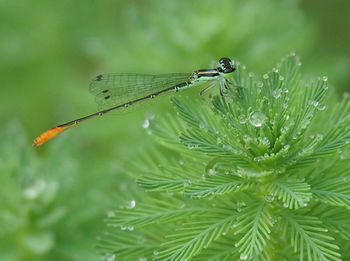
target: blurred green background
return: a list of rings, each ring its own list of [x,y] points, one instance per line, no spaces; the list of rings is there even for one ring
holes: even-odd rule
[[[220,57],[227,56],[239,60],[248,66],[249,70],[261,73],[269,69],[283,56],[293,51],[302,57],[304,74],[327,75],[331,84],[340,94],[349,88],[350,42],[348,11],[350,7],[350,2],[338,0],[332,1],[255,0],[239,1],[190,1],[186,0],[168,1],[157,0],[145,1],[80,0],[72,1],[46,1],[42,0],[14,1],[0,0],[0,119],[2,123],[0,145],[0,260],[101,260],[95,248],[96,237],[104,231],[103,219],[109,211],[132,197],[129,190],[133,185],[126,173],[130,165],[137,164],[137,156],[146,152],[153,142],[142,127],[143,121],[152,114],[157,118],[165,111],[171,111],[168,98],[161,98],[152,106],[132,113],[115,116],[107,116],[88,122],[67,132],[40,148],[31,148],[31,143],[34,137],[48,128],[96,111],[94,100],[87,90],[90,79],[102,72],[129,72],[152,73],[185,72],[212,66]],[[184,94],[197,98],[197,90]]]

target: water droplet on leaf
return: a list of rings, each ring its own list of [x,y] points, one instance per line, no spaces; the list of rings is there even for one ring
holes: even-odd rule
[[[267,119],[266,115],[264,114],[260,111],[253,111],[250,115],[249,120],[251,124],[252,125],[256,127],[262,127],[265,122]]]
[[[261,82],[259,82],[255,85],[259,88],[262,88],[263,87],[263,83]]]
[[[326,109],[326,105],[324,104],[319,104],[316,108],[321,111],[325,110]]]
[[[128,226],[127,228],[129,231],[133,231],[134,229],[134,227],[132,226]]]
[[[107,253],[105,256],[105,260],[108,261],[114,261],[116,256],[115,254],[111,253]]]
[[[276,97],[276,99],[280,97],[282,92],[282,90],[281,89],[278,89],[274,90],[272,94],[275,99]]]
[[[245,115],[239,115],[238,119],[240,123],[241,124],[245,124],[247,121],[247,119]]]
[[[128,206],[127,207],[131,209],[131,208],[135,208],[136,204],[136,201],[134,200],[132,200],[128,202]]]
[[[147,118],[142,124],[143,129],[144,128],[148,128],[150,126],[150,122]]]

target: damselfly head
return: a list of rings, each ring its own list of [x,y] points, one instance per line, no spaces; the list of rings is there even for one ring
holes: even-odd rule
[[[218,70],[223,73],[230,73],[236,70],[235,66],[234,68],[234,63],[231,59],[227,58],[221,58],[219,61],[219,65]]]

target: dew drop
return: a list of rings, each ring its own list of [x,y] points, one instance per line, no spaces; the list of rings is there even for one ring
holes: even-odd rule
[[[192,149],[196,148],[196,146],[191,144],[189,144],[188,143],[187,148],[191,150]]]
[[[281,133],[285,134],[286,133],[289,131],[289,127],[287,126],[285,126],[281,128]]]
[[[147,258],[145,257],[141,257],[137,260],[140,261],[147,261]]]
[[[309,100],[309,105],[316,107],[319,105],[319,102],[312,100],[310,102]]]
[[[209,169],[208,171],[208,175],[215,175],[216,173],[215,169]]]
[[[238,201],[237,204],[238,207],[242,207],[246,206],[246,202],[242,201]]]
[[[322,79],[325,83],[326,82],[328,81],[328,77],[327,76],[323,76]]]
[[[247,260],[248,258],[249,257],[245,254],[241,254],[240,256],[240,260]]]
[[[116,215],[114,211],[110,210],[108,211],[107,212],[107,217],[115,217]]]
[[[248,75],[250,77],[254,77],[254,73],[253,72],[249,72]]]
[[[277,73],[278,71],[278,69],[277,68],[273,68],[272,71],[272,72]]]
[[[192,181],[188,180],[184,182],[183,185],[185,187],[187,187],[191,185],[191,182]]]
[[[269,78],[268,74],[264,74],[263,77],[263,79],[268,79]]]
[[[148,119],[144,120],[144,122],[142,124],[142,128],[146,128],[144,129],[149,128],[150,124],[150,121]]]
[[[273,216],[270,220],[271,224],[274,225],[277,221],[278,220],[274,217]]]
[[[107,253],[105,256],[105,260],[108,261],[114,261],[116,257],[116,255],[112,253]]]
[[[252,140],[252,139],[249,135],[245,134],[243,136],[243,140],[246,142],[248,142]]]
[[[284,203],[283,206],[285,208],[289,208],[289,205],[286,203]]]
[[[199,125],[200,128],[203,129],[206,127],[204,123],[202,121]]]
[[[134,200],[132,200],[128,202],[127,208],[132,209],[133,207],[134,209],[136,205],[136,201]]]
[[[265,201],[269,202],[273,202],[274,200],[275,199],[273,194],[269,194],[265,197]]]
[[[265,122],[267,119],[266,115],[264,114],[260,111],[253,111],[250,115],[249,120],[251,125],[255,126],[256,127],[262,127]]]
[[[129,231],[133,231],[134,229],[134,227],[132,226],[128,226],[127,228]]]
[[[316,141],[320,141],[323,140],[323,135],[321,134],[317,134],[315,137]]]
[[[279,76],[279,80],[282,81],[284,80],[284,77],[283,76]]]
[[[39,179],[41,180],[38,180],[31,186],[24,189],[23,194],[26,199],[31,200],[35,199],[38,197],[43,193],[47,186],[46,181]]]
[[[324,104],[319,104],[316,108],[321,111],[325,110],[326,109],[326,105]]]
[[[268,147],[270,146],[270,142],[268,138],[266,137],[259,137],[259,139],[258,139],[260,143],[261,143]]]
[[[239,115],[238,118],[240,124],[245,124],[247,121],[247,119],[245,115]]]
[[[263,87],[263,83],[261,82],[259,82],[255,85],[259,88],[262,88]]]
[[[183,160],[179,160],[179,164],[182,165],[184,165],[185,162]]]
[[[277,89],[273,91],[272,94],[275,99],[279,98],[281,96],[282,90],[281,89]]]
[[[159,251],[155,250],[153,251],[153,255],[157,256],[159,253]]]

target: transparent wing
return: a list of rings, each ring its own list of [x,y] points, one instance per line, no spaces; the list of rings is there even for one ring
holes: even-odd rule
[[[108,108],[119,105],[142,98],[165,89],[167,89],[184,82],[190,81],[192,73],[176,73],[174,74],[148,75],[144,74],[103,74],[96,76],[94,80],[91,83],[89,88],[91,93],[96,96],[95,100],[100,105],[101,109]]]
[[[241,86],[234,85],[234,83],[230,80],[226,78],[223,78],[219,83],[220,89],[219,87],[220,94],[221,96],[233,98],[242,98],[243,96],[243,91]]]

